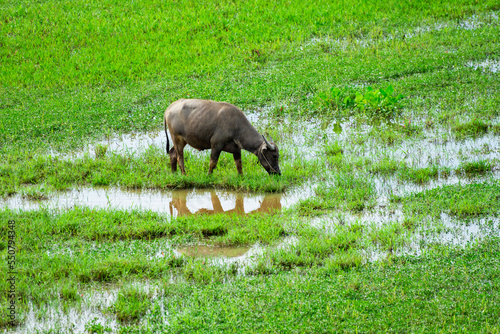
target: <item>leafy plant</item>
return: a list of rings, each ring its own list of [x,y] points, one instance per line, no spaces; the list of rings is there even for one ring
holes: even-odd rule
[[[353,88],[348,86],[342,87],[344,88],[333,87],[329,90],[321,91],[316,95],[316,99],[322,107],[332,110],[339,110],[350,109],[355,107],[355,101],[357,94],[356,90]]]
[[[345,116],[349,115],[356,110],[367,116],[374,117],[381,117],[388,118],[396,116],[401,108],[401,101],[403,94],[396,95],[393,86],[389,85],[384,89],[374,89],[369,86],[363,90],[359,91],[352,87],[346,86],[342,88],[334,87],[324,91],[320,91],[316,96],[316,102],[324,109],[335,111],[341,115]]]
[[[369,116],[393,117],[401,107],[400,101],[403,97],[403,95],[394,95],[394,89],[392,85],[390,85],[385,89],[377,89],[375,90],[371,87],[367,87],[365,92],[356,94],[355,103],[357,109]]]

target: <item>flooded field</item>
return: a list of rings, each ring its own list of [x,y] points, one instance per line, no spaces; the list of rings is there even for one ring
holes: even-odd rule
[[[171,22],[160,16],[167,8],[114,8],[120,20],[109,27],[119,27],[131,15],[135,21],[112,32],[101,27],[102,41],[70,40],[63,49],[71,48],[71,68],[61,67],[61,72],[74,74],[54,81],[49,63],[31,64],[28,72],[12,67],[9,82],[24,82],[19,86],[3,88],[5,97],[0,104],[0,221],[9,223],[0,226],[0,333],[321,332],[498,332],[500,293],[497,266],[500,256],[500,119],[498,39],[500,26],[498,4],[488,0],[483,3],[465,1],[449,6],[431,2],[405,4],[331,2],[320,5],[288,4],[294,10],[276,18],[264,16],[279,8],[262,7],[262,16],[239,27],[237,17],[248,19],[257,11],[246,4],[217,4],[210,21],[198,16],[185,32],[183,24],[163,35],[154,35]],[[186,175],[171,171],[162,121],[164,109],[174,100],[189,97],[228,101],[240,107],[259,133],[274,140],[280,152],[280,176],[268,174],[253,152],[242,151],[243,175],[239,175],[232,154],[222,152],[215,172],[209,176],[210,150],[185,149]],[[167,72],[154,71],[155,59],[130,56],[155,44],[153,39],[114,54],[96,52],[99,58],[123,62],[119,69],[92,68],[93,48],[143,23],[129,42],[143,36],[197,35],[200,30],[216,37],[182,55],[197,65],[172,63]],[[9,64],[25,65],[34,54],[24,52],[11,42],[21,35],[14,28],[39,22],[45,38],[67,39],[52,28],[66,22],[26,12],[26,22],[15,7],[5,16]],[[84,21],[96,25],[114,12],[95,8]],[[219,55],[221,69],[195,61]],[[16,324],[8,323],[7,305],[16,304]],[[301,30],[296,36],[283,30],[273,38],[276,29],[291,22],[290,31]],[[191,45],[185,41],[162,40],[165,45]],[[309,23],[302,13],[323,13]],[[240,36],[266,37],[241,44]],[[176,2],[174,12],[189,13]],[[159,43],[152,55],[163,54]],[[265,21],[265,29],[251,31]],[[300,30],[300,21],[310,28]]]

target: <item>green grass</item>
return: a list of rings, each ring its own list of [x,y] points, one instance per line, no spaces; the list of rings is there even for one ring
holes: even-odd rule
[[[315,164],[306,164],[300,161],[292,161],[286,158],[281,160],[281,166],[284,174],[280,177],[272,177],[256,162],[257,158],[245,152],[242,157],[244,177],[238,176],[232,155],[222,154],[217,168],[212,176],[208,175],[209,155],[196,154],[186,151],[186,176],[171,172],[169,157],[157,148],[151,148],[143,154],[108,154],[98,153],[96,159],[88,155],[71,160],[48,156],[11,156],[9,160],[2,165],[2,172],[0,176],[0,195],[7,196],[15,194],[22,187],[28,185],[42,185],[37,188],[30,188],[20,191],[24,196],[35,199],[44,199],[45,189],[62,190],[77,186],[119,186],[131,189],[141,188],[156,189],[189,188],[205,188],[214,187],[230,189],[275,192],[279,192],[299,183],[305,178],[313,174]]]
[[[362,211],[366,208],[370,208],[374,205],[375,193],[374,185],[368,180],[361,176],[355,176],[347,174],[336,174],[332,185],[320,185],[315,191],[317,196],[304,200],[299,203],[299,212],[304,215],[314,215],[321,214],[324,210],[341,209],[357,212]]]
[[[276,273],[302,267],[311,268],[324,266],[349,268],[361,264],[365,258],[359,252],[361,248],[360,242],[362,235],[361,230],[351,227],[341,227],[336,229],[334,234],[326,234],[319,231],[308,228],[299,229],[297,235],[301,237],[299,240],[281,248],[268,250],[261,259],[257,262],[256,266],[247,270],[247,274],[265,274]]]
[[[451,28],[416,35],[408,40],[402,38],[403,32],[411,32],[417,27],[443,20],[453,23],[471,14],[483,12],[498,7],[495,1],[484,2],[458,1],[452,6],[428,2],[413,6],[407,3],[376,3],[297,5],[279,6],[268,12],[270,4],[244,5],[208,3],[197,11],[195,23],[184,25],[184,20],[175,15],[179,10],[189,16],[194,5],[187,3],[168,6],[160,11],[157,4],[135,8],[133,4],[117,7],[111,3],[90,6],[81,11],[63,4],[49,1],[18,8],[12,5],[4,6],[2,31],[4,37],[2,103],[0,129],[10,129],[1,132],[0,141],[5,148],[46,150],[50,146],[65,148],[82,145],[82,139],[101,137],[114,132],[142,131],[161,127],[162,112],[172,100],[187,96],[229,101],[243,107],[268,104],[274,101],[294,101],[293,109],[287,112],[316,113],[305,96],[333,86],[369,82],[375,89],[387,87],[387,82],[393,82],[394,89],[408,98],[407,106],[437,103],[453,117],[463,113],[467,100],[473,98],[485,114],[496,111],[498,99],[487,93],[497,91],[498,83],[494,77],[463,67],[464,60],[482,60],[496,52],[497,25],[483,26],[479,31]],[[322,39],[335,51],[335,55],[324,51],[314,43],[300,51],[299,46],[315,38]],[[337,38],[346,39],[346,47],[338,47],[333,43]],[[356,39],[371,41],[366,47],[355,44]],[[447,86],[456,94],[442,94],[442,86]],[[226,44],[224,36],[235,34],[233,42]],[[88,27],[96,25],[96,34],[87,34]],[[201,51],[196,51],[187,45],[198,45]],[[149,30],[153,23],[158,26],[154,32]],[[266,58],[263,63],[251,58]],[[456,71],[447,71],[452,66],[458,67]],[[171,37],[180,42],[172,44]],[[26,38],[34,34],[39,38]],[[396,39],[383,39],[390,35]],[[466,92],[474,91],[474,97]]]
[[[432,167],[420,168],[410,168],[406,167],[401,169],[399,175],[398,175],[401,180],[412,182],[418,184],[423,184],[427,183],[432,179],[436,179],[439,174],[439,168],[436,166],[430,166]]]
[[[462,249],[437,249],[424,254],[421,258],[404,257],[382,264],[370,265],[337,274],[337,267],[285,273],[279,275],[238,278],[227,284],[211,283],[205,287],[194,288],[189,284],[163,284],[166,298],[163,303],[171,315],[169,327],[162,327],[159,315],[149,317],[155,329],[164,328],[174,333],[187,331],[254,332],[277,332],[281,331],[300,332],[340,332],[349,331],[368,332],[393,331],[397,332],[414,331],[442,332],[463,331],[498,331],[500,314],[496,305],[499,299],[499,272],[495,269],[499,266],[500,252],[498,239],[493,239]],[[159,309],[159,305],[153,305],[153,309]]]
[[[439,217],[442,211],[463,219],[472,217],[489,215],[498,216],[500,209],[500,184],[496,181],[491,183],[474,183],[467,185],[458,185],[444,186],[434,189],[411,195],[402,199],[403,209],[406,213],[434,217]]]
[[[150,299],[147,293],[143,292],[136,288],[130,287],[126,288],[123,288],[118,294],[117,300],[114,304],[110,309],[111,312],[115,314],[117,319],[121,322],[127,322],[138,321],[148,310],[151,303]]]
[[[483,121],[484,120],[472,119],[474,120],[464,123],[460,123],[452,126],[452,130],[455,134],[458,139],[473,138],[481,137],[487,133],[493,133],[498,134],[500,129],[500,125],[496,124],[496,125]]]
[[[495,163],[490,161],[483,160],[479,160],[477,161],[460,163],[462,164],[458,167],[456,171],[465,173],[467,176],[471,177],[477,175],[481,175],[491,171],[495,165]]]
[[[333,143],[328,145],[325,145],[325,153],[330,156],[334,156],[341,155],[343,154],[343,150],[339,144],[337,140]]]
[[[199,282],[212,279],[213,274],[205,264],[199,275],[195,269],[198,262],[178,256],[165,246],[165,238],[169,238],[172,245],[197,243],[201,242],[218,246],[237,245],[250,245],[258,242],[264,245],[276,243],[285,233],[281,219],[270,214],[246,216],[228,216],[222,215],[181,217],[169,220],[164,216],[149,212],[136,211],[128,212],[76,208],[65,212],[55,213],[48,210],[23,212],[0,211],[2,221],[15,220],[17,240],[22,240],[21,246],[16,250],[18,284],[16,292],[20,298],[18,306],[21,311],[25,311],[29,300],[36,305],[42,305],[52,300],[70,303],[81,301],[76,291],[97,283],[115,283],[131,279],[158,279],[169,273],[177,273]],[[1,288],[2,293],[0,297],[3,304],[7,299],[7,261],[2,261]],[[125,321],[134,320],[136,316],[126,315],[133,310],[126,307],[126,298],[114,312]],[[7,227],[2,224],[1,229],[2,260],[6,260],[7,252]],[[162,256],[157,256],[160,249],[164,249]]]
[[[7,3],[3,5],[2,18],[2,32],[5,47],[1,58],[7,63],[3,68],[4,85],[18,87],[61,87],[88,85],[112,85],[169,75],[204,75],[218,72],[220,68],[233,64],[232,68],[257,66],[272,59],[273,54],[296,41],[300,43],[314,36],[349,37],[369,36],[376,39],[386,36],[396,28],[407,28],[415,26],[416,21],[432,18],[454,19],[477,12],[498,8],[496,1],[487,1],[480,4],[468,0],[458,1],[452,6],[445,6],[439,2],[428,2],[413,6],[406,2],[370,3],[336,3],[326,2],[311,4],[292,2],[285,6],[271,3],[245,4],[208,2],[203,4],[190,1],[164,4],[150,0],[144,5],[129,3],[119,7],[112,0],[97,4],[84,0],[71,4],[53,1],[28,2],[22,7]],[[352,21],[356,23],[351,25],[333,24]],[[374,27],[367,22],[377,22]],[[357,20],[361,15],[365,20]]]
[[[372,173],[383,175],[391,175],[393,174],[400,169],[404,167],[405,167],[405,163],[386,157],[384,157],[379,161],[374,163],[370,166],[369,171]]]

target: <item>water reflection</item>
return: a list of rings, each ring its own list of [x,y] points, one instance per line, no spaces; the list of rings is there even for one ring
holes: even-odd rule
[[[171,216],[181,216],[201,214],[209,215],[221,213],[242,215],[256,213],[271,213],[281,209],[281,194],[271,194],[265,195],[263,199],[256,202],[250,203],[247,200],[247,209],[245,209],[245,199],[249,198],[242,193],[235,192],[230,196],[223,197],[225,204],[223,207],[221,199],[217,194],[215,190],[204,192],[210,194],[210,200],[212,208],[208,208],[206,203],[203,207],[199,208],[195,205],[190,205],[191,200],[190,198],[193,193],[192,191],[180,191],[172,192],[172,199],[169,204],[169,211]],[[234,207],[227,208],[229,202],[234,202]],[[205,199],[209,196],[205,195]]]

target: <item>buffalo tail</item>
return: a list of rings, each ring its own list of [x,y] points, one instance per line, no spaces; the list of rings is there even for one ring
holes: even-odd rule
[[[166,120],[164,117],[164,127],[167,141],[166,146],[166,152],[168,156],[170,149],[168,134],[167,129],[167,127]]]

